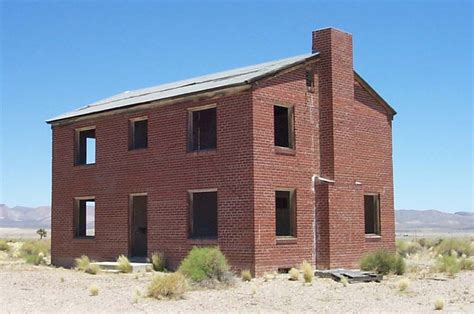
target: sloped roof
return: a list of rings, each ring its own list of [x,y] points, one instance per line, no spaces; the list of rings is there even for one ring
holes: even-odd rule
[[[228,87],[249,84],[259,79],[273,74],[286,69],[290,67],[304,62],[318,55],[320,53],[311,53],[302,55],[240,68],[193,78],[138,90],[124,92],[77,109],[73,111],[57,116],[46,121],[49,123],[60,120],[126,107],[165,99]]]

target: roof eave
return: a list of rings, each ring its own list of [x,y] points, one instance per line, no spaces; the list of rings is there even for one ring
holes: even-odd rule
[[[392,116],[395,116],[397,113],[394,108],[385,101],[375,90],[375,89],[371,87],[369,83],[368,83],[354,70],[355,77],[372,95],[373,96],[387,109]]]
[[[46,120],[45,122],[52,125],[68,120],[72,119],[100,114],[106,112],[122,109],[128,109],[132,107],[138,106],[154,102],[158,102],[169,101],[175,99],[177,102],[179,99],[207,93],[241,86],[250,85],[262,79],[276,75],[282,72],[299,65],[304,64],[315,59],[319,56],[319,52],[317,52],[308,57],[280,68],[255,77],[246,81],[228,85],[219,87],[212,89],[208,89],[186,94],[182,94],[161,99],[143,102],[136,103],[121,107],[107,109],[95,112],[80,114],[68,117],[63,117],[59,116]]]

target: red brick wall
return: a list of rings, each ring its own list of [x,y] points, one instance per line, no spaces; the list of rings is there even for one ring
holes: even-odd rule
[[[317,186],[317,266],[322,267],[356,267],[361,256],[368,250],[384,247],[394,249],[394,221],[391,135],[391,118],[382,105],[354,81],[352,58],[352,35],[331,28],[313,32],[313,50],[320,51],[320,62],[318,66],[320,89],[320,103],[321,175],[336,180],[334,184]],[[364,228],[364,206],[363,198],[364,192],[380,193],[381,203],[381,237],[366,239]],[[362,185],[356,185],[356,180]]]
[[[253,92],[254,114],[254,142],[255,226],[255,248],[256,270],[257,274],[261,274],[266,271],[274,271],[280,268],[288,268],[299,264],[304,260],[314,263],[315,255],[314,236],[314,214],[315,200],[312,188],[312,176],[319,167],[318,110],[318,94],[307,92],[305,71],[304,67],[263,81],[258,84]],[[275,192],[276,188],[294,188],[296,192],[296,240],[277,240],[275,233]],[[273,107],[278,104],[294,107],[295,125],[295,150],[277,148],[274,144],[274,132]]]
[[[187,108],[209,103],[180,103],[132,114],[118,115],[53,128],[52,258],[55,265],[70,265],[75,257],[85,254],[96,260],[113,260],[120,254],[128,254],[129,195],[133,193],[148,193],[148,250],[150,254],[156,250],[164,252],[172,268],[176,266],[192,247],[204,243],[187,240],[188,190],[218,188],[218,244],[233,265],[240,268],[252,268],[254,236],[252,230],[253,221],[252,140],[251,93],[221,98],[211,103],[217,103],[217,150],[212,152],[186,153]],[[73,239],[73,198],[81,196],[96,196],[96,239]],[[96,165],[73,166],[73,150],[74,128],[96,125]],[[148,115],[148,149],[128,151],[128,119]]]

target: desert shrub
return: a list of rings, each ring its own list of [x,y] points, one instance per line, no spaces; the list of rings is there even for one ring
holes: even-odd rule
[[[345,288],[349,282],[347,277],[343,276],[342,276],[340,280],[340,282]]]
[[[153,269],[156,271],[163,271],[165,270],[166,262],[165,258],[164,253],[160,252],[156,252],[152,254],[151,263],[152,261]]]
[[[405,291],[409,288],[410,284],[410,280],[407,278],[403,278],[399,280],[398,284],[399,290],[403,292],[404,291]]]
[[[415,241],[422,247],[428,249],[430,249],[440,244],[442,240],[441,238],[420,238]]]
[[[90,265],[90,260],[88,256],[84,255],[83,255],[80,257],[75,259],[75,265],[76,269],[83,271],[85,271]]]
[[[0,240],[0,251],[3,251],[8,252],[12,249],[11,248],[8,243],[8,242],[4,240]]]
[[[24,242],[20,248],[20,252],[21,256],[26,256],[37,255],[41,253],[45,256],[49,254],[50,252],[50,241],[42,240],[32,240]]]
[[[84,255],[80,257],[75,259],[75,268],[78,270],[86,272],[84,273],[92,274],[94,275],[98,273],[100,269],[99,265],[95,264],[91,264],[94,262],[90,260],[88,256]]]
[[[250,271],[251,270],[243,270],[241,273],[241,275],[242,281],[247,282],[251,281],[252,277],[252,275]]]
[[[288,273],[289,275],[289,280],[294,281],[298,281],[299,279],[299,275],[300,275],[299,271],[295,268],[291,268]]]
[[[195,282],[199,282],[208,279],[214,279],[221,281],[226,273],[229,271],[229,266],[225,257],[218,247],[194,247],[180,265],[178,271]]]
[[[474,260],[466,257],[462,257],[459,261],[460,269],[463,270],[474,270]]]
[[[448,274],[452,276],[460,271],[460,265],[456,256],[445,255],[440,257],[436,260],[436,269],[440,272],[448,273]]]
[[[305,283],[311,283],[313,279],[314,275],[314,271],[311,265],[307,261],[303,261],[301,267],[303,274],[303,276]]]
[[[445,238],[435,247],[435,251],[439,254],[444,255],[455,255],[460,256],[464,254],[467,256],[471,256],[474,252],[474,251],[471,245],[471,241],[467,239],[457,238]]]
[[[89,291],[91,296],[97,296],[99,293],[99,287],[94,284],[89,287]]]
[[[403,275],[406,271],[406,264],[404,258],[400,256],[396,256],[395,258],[394,267],[392,271],[397,275]]]
[[[444,300],[440,298],[436,300],[435,301],[434,306],[435,310],[442,310],[444,307]]]
[[[126,256],[122,255],[120,255],[117,260],[117,267],[121,273],[131,273],[133,270],[132,266],[129,260]]]
[[[405,271],[406,267],[403,257],[402,257],[383,249],[381,249],[367,254],[361,259],[360,264],[361,269],[367,271],[374,271],[380,274],[385,275],[392,272],[398,275],[402,275]]]
[[[24,255],[23,257],[26,263],[37,265],[44,264],[46,263],[44,256],[42,252],[41,252],[36,255]]]
[[[86,273],[94,275],[98,273],[100,269],[100,267],[96,264],[89,264],[89,266],[84,270]]]
[[[408,241],[404,240],[398,240],[397,239],[396,244],[397,253],[404,257],[414,254],[418,252],[422,249],[422,246],[417,242]]]
[[[148,288],[148,296],[158,299],[176,299],[180,298],[185,292],[187,288],[185,277],[181,273],[177,272],[172,274],[160,275],[156,275],[152,280]]]

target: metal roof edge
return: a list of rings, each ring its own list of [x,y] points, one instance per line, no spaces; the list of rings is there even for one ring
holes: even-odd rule
[[[388,109],[393,116],[397,114],[396,110],[389,104],[388,103],[367,81],[363,79],[361,75],[354,70],[353,71],[355,75],[355,79],[360,83],[366,88],[367,88],[370,93],[385,107]]]

